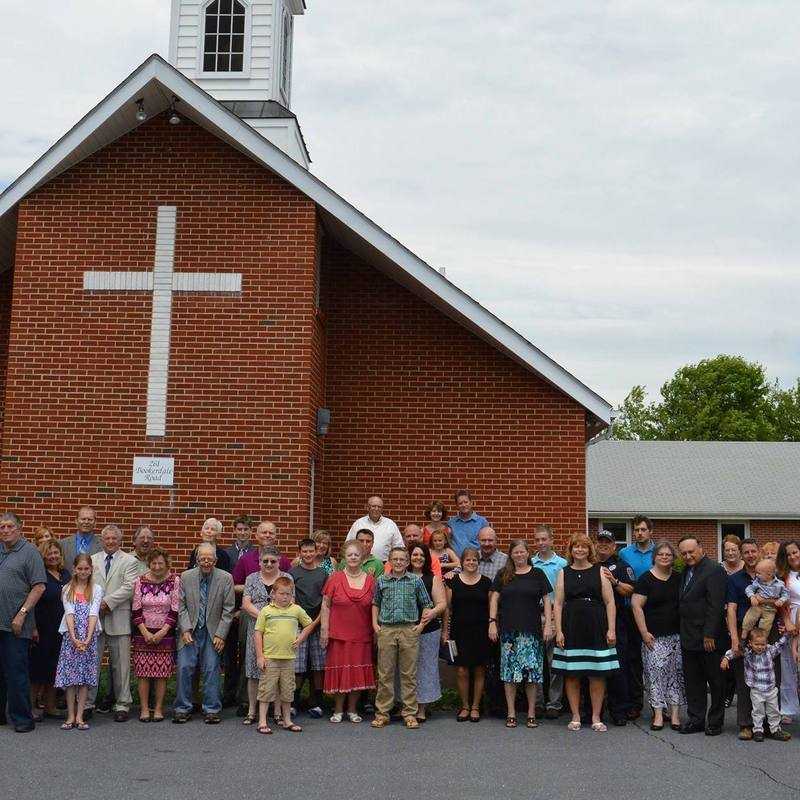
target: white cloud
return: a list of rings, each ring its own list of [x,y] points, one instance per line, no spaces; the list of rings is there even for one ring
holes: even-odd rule
[[[736,352],[759,361],[787,383],[800,374],[797,313],[800,185],[796,142],[800,105],[794,97],[800,54],[800,15],[794,2],[676,2],[658,5],[646,0],[505,4],[496,8],[469,0],[434,5],[424,0],[383,0],[379,3],[310,0],[308,14],[296,23],[294,101],[320,177],[483,303],[606,397],[618,402],[634,382],[655,390],[681,364],[721,352]],[[0,85],[0,184],[13,178],[152,51],[167,52],[169,1],[20,3],[1,0],[0,71],[20,78]]]

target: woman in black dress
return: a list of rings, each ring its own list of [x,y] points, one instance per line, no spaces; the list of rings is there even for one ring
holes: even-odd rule
[[[44,711],[42,715],[34,711],[35,717],[39,722],[44,715],[58,717],[59,715],[56,705],[56,693],[53,685],[61,644],[61,634],[57,632],[63,616],[62,589],[70,579],[70,574],[64,567],[62,547],[58,540],[50,539],[43,542],[39,549],[45,564],[47,579],[45,591],[35,608],[36,632],[30,655],[29,668],[32,696],[35,698],[41,695],[44,702]]]
[[[575,731],[580,730],[580,685],[582,677],[588,677],[592,714],[592,730],[602,732],[608,730],[600,719],[605,691],[605,678],[611,672],[620,669],[616,649],[615,617],[616,611],[612,586],[597,563],[594,545],[586,534],[573,534],[567,549],[568,565],[558,575],[555,593],[555,614],[556,642],[552,665],[554,671],[564,674],[566,692],[572,716],[568,729]]]
[[[455,574],[446,584],[449,613],[449,638],[455,642],[457,653],[454,659],[458,690],[461,700],[461,707],[456,718],[460,722],[468,720],[476,723],[480,721],[480,704],[483,693],[485,677],[485,665],[489,657],[489,645],[488,632],[490,579],[478,572],[479,554],[477,549],[469,547],[463,551],[461,564],[462,571]],[[473,695],[470,701],[470,671],[473,679]]]

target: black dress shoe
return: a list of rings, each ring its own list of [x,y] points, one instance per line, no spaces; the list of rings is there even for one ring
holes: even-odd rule
[[[716,736],[721,735],[722,731],[722,727],[707,727],[705,730],[705,736]]]
[[[611,722],[613,726],[619,727],[623,727],[627,726],[628,720],[623,717],[618,718],[612,718]]]
[[[679,732],[681,734],[688,734],[701,733],[705,731],[703,725],[692,723],[686,723],[680,727]]]
[[[35,725],[32,723],[25,725],[19,725],[14,727],[15,732],[20,733],[26,733],[31,732],[35,730]]]
[[[121,710],[114,713],[114,722],[127,722],[129,719],[129,712]]]

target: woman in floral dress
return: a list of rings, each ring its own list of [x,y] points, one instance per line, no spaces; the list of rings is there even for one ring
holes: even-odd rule
[[[175,629],[177,623],[180,599],[180,578],[169,572],[170,561],[169,556],[164,550],[154,547],[147,556],[148,571],[134,581],[132,608],[132,620],[134,631],[132,639],[134,671],[137,678],[140,703],[140,722],[151,722],[151,712],[149,706],[151,680],[155,689],[155,701],[152,716],[152,722],[160,722],[164,720],[163,704],[167,680],[175,671],[176,650]]]
[[[76,556],[73,563],[73,573],[70,582],[64,587],[62,599],[64,614],[59,630],[63,635],[55,679],[55,687],[64,689],[67,703],[67,718],[61,727],[65,730],[85,730],[89,727],[83,718],[89,686],[97,686],[99,669],[97,643],[100,631],[99,610],[103,595],[102,587],[92,581],[93,566],[90,555],[83,553]]]

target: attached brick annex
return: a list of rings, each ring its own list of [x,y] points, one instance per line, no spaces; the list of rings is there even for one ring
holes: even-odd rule
[[[585,457],[587,436],[603,422],[573,397],[496,348],[347,247],[308,194],[187,117],[176,127],[161,113],[50,178],[18,201],[13,262],[0,287],[0,387],[3,391],[0,498],[25,519],[26,529],[45,524],[59,536],[71,533],[78,506],[95,505],[99,524],[121,523],[128,545],[134,526],[147,522],[182,564],[209,515],[223,520],[227,545],[232,518],[242,512],[277,522],[287,549],[314,528],[327,528],[338,544],[373,492],[384,496],[386,514],[402,525],[421,520],[424,507],[435,498],[452,505],[452,491],[465,486],[474,492],[476,508],[493,522],[503,542],[528,534],[536,521],[553,523],[560,539],[586,527]],[[85,291],[84,272],[153,271],[157,209],[177,207],[174,269],[181,273],[239,273],[241,293],[175,292],[173,296],[165,437],[145,436],[152,291]],[[173,456],[176,479],[172,488],[131,485],[134,456]],[[331,409],[330,431],[323,437],[315,430],[317,409]]]

